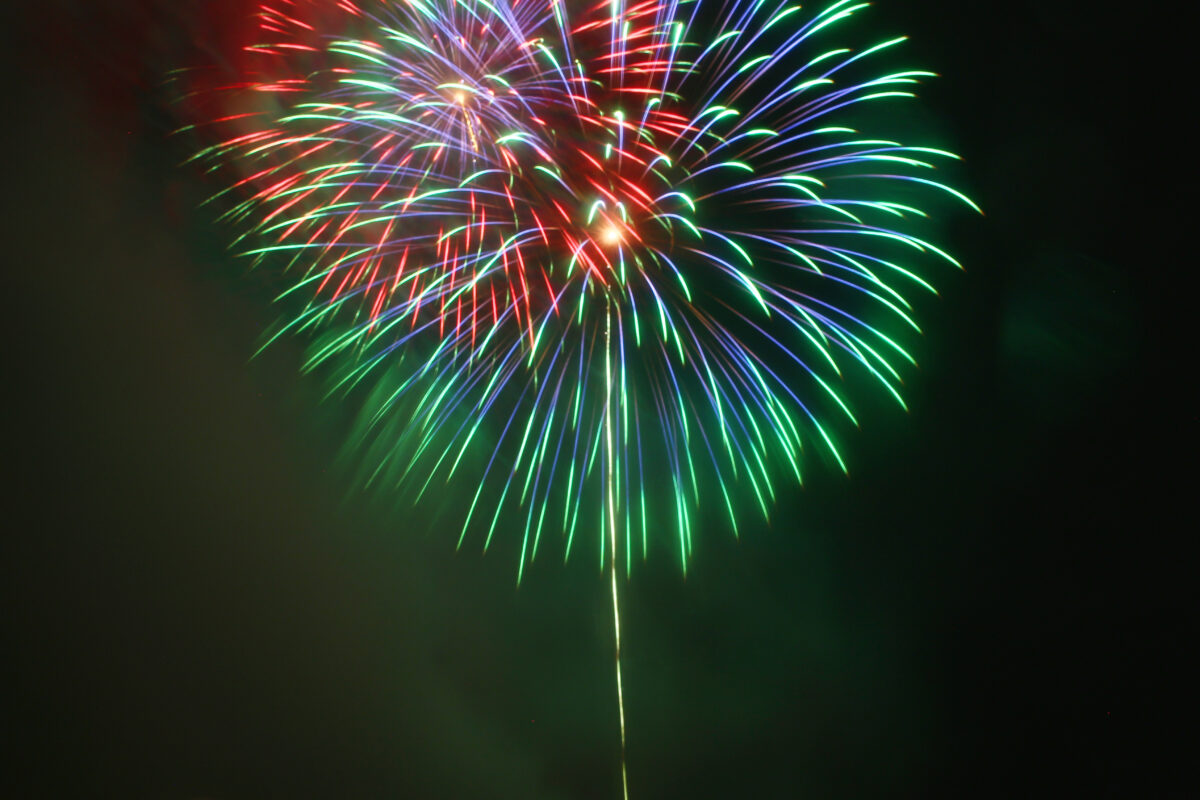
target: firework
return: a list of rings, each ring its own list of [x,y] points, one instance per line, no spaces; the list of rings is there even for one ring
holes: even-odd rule
[[[685,570],[700,511],[720,513],[734,531],[743,505],[770,514],[777,480],[802,480],[806,447],[845,470],[832,433],[839,420],[858,424],[842,389],[844,370],[858,370],[899,403],[906,340],[917,330],[909,298],[933,289],[922,275],[957,263],[920,234],[926,206],[940,196],[973,203],[937,179],[935,167],[954,155],[855,130],[855,119],[901,114],[926,71],[877,69],[903,39],[848,50],[834,36],[841,23],[867,6],[844,0],[813,14],[794,5],[751,2],[605,2],[588,5],[532,0],[278,0],[261,8],[245,77],[224,92],[228,112],[210,126],[221,139],[201,155],[232,178],[227,216],[242,228],[236,247],[285,282],[289,315],[270,338],[301,333],[314,338],[309,367],[327,366],[339,391],[366,391],[371,396],[357,442],[372,481],[409,489],[417,500],[450,481],[474,490],[458,522],[459,546],[475,537],[486,549],[503,519],[520,520],[520,571],[550,539],[560,540],[564,556],[590,539],[602,562],[629,564],[661,545],[672,547]]]

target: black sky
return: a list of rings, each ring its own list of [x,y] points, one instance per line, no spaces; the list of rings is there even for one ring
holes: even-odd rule
[[[58,2],[6,15],[6,212],[8,463],[4,634],[10,766],[0,774],[0,797],[259,798],[616,798],[620,790],[606,586],[592,561],[539,562],[516,589],[513,552],[460,552],[422,509],[395,515],[355,497],[332,464],[347,415],[321,399],[319,381],[298,376],[301,344],[286,344],[248,361],[272,316],[270,292],[228,259],[224,230],[195,207],[207,188],[180,160],[159,80],[163,70],[212,46],[193,2]],[[862,432],[844,437],[851,479],[817,469],[805,490],[783,490],[770,524],[749,522],[740,541],[706,534],[686,581],[673,563],[650,563],[626,589],[623,615],[631,793],[640,798],[1183,797],[1193,755],[1178,732],[1194,727],[1184,655],[1196,633],[1186,582],[1193,572],[1175,544],[1187,520],[1165,512],[1185,471],[1164,455],[1183,447],[1196,416],[1166,390],[1160,309],[1178,266],[1147,249],[1171,213],[1131,155],[1145,147],[1146,81],[1127,61],[1143,41],[1135,23],[1062,2],[991,4],[880,0],[868,24],[912,35],[911,60],[944,75],[922,91],[931,133],[965,157],[960,180],[988,217],[953,217],[942,236],[968,271],[940,278],[941,299],[922,308],[921,370],[909,379],[910,414],[870,407]]]

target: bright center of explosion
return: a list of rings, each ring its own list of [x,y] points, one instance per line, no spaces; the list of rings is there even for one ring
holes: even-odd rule
[[[599,236],[601,242],[608,247],[616,247],[622,242],[623,238],[621,231],[616,225],[610,223],[604,226],[601,230]]]

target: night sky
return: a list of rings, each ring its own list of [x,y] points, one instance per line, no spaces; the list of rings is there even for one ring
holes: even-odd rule
[[[399,508],[355,493],[336,459],[350,416],[298,370],[304,344],[288,341],[250,360],[274,313],[271,287],[226,252],[229,232],[197,205],[214,187],[186,166],[161,82],[166,70],[216,53],[219,27],[195,0],[58,0],[18,12],[5,2],[5,212],[7,463],[3,648],[10,765],[0,773],[0,798],[99,797],[229,800],[268,798],[618,798],[620,787],[609,595],[594,558],[540,558],[517,588],[513,536],[482,556],[424,508]],[[1184,599],[1194,571],[1175,548],[1187,518],[1163,513],[1183,476],[1165,453],[1187,451],[1196,413],[1166,386],[1187,365],[1167,362],[1157,311],[1184,256],[1149,253],[1143,226],[1170,226],[1173,199],[1153,192],[1132,153],[1146,149],[1146,74],[1132,67],[1141,39],[1135,23],[1064,2],[991,4],[880,0],[864,24],[912,36],[906,60],[944,75],[921,89],[925,139],[965,156],[957,181],[988,213],[948,217],[940,240],[968,269],[935,278],[942,295],[918,308],[925,331],[906,390],[912,413],[866,400],[861,431],[841,435],[851,477],[812,467],[804,490],[785,484],[768,524],[748,513],[740,542],[715,522],[703,528],[687,578],[665,557],[642,566],[622,592],[629,777],[633,798],[1183,797],[1185,771],[1194,791],[1194,720],[1182,683],[1196,622]]]

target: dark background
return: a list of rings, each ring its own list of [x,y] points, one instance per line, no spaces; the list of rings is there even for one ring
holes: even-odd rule
[[[517,589],[511,552],[462,552],[418,510],[391,515],[351,493],[333,463],[346,413],[321,399],[319,381],[298,377],[299,343],[248,360],[272,314],[269,291],[228,259],[224,230],[195,206],[207,187],[180,162],[160,84],[163,70],[218,47],[218,27],[193,2],[60,2],[5,8],[5,223],[7,456],[3,658],[9,766],[0,773],[0,797],[261,798],[613,798],[620,795],[607,588],[593,560],[539,561]],[[908,390],[912,413],[871,409],[861,433],[844,438],[851,479],[818,470],[805,490],[783,490],[769,526],[749,519],[742,540],[705,535],[686,581],[669,561],[648,564],[623,591],[629,770],[632,797],[1170,797],[1195,796],[1193,699],[1183,688],[1195,626],[1184,583],[1194,573],[1176,543],[1190,525],[1172,512],[1195,415],[1165,377],[1188,369],[1164,355],[1164,311],[1184,256],[1154,249],[1178,212],[1174,195],[1154,191],[1135,154],[1153,147],[1152,74],[1135,11],[1109,17],[1067,2],[961,3],[887,0],[868,12],[869,26],[912,34],[911,62],[944,74],[921,91],[936,139],[966,157],[958,183],[987,209],[987,218],[953,217],[942,237],[968,271],[938,278],[943,297],[920,310],[927,331]]]

